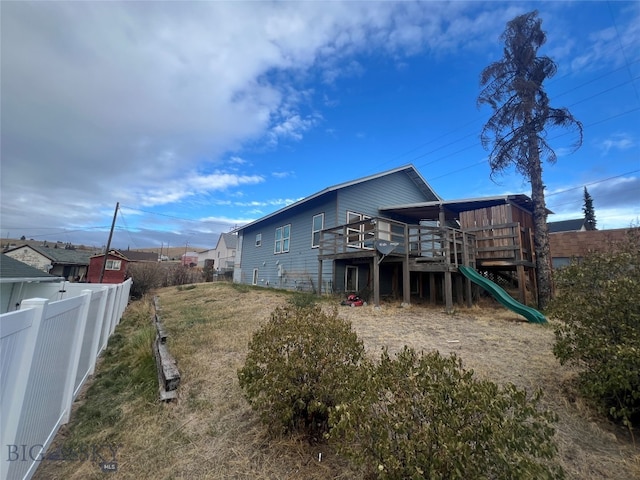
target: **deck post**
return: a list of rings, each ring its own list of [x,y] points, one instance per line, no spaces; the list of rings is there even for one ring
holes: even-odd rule
[[[317,292],[318,290],[318,296],[322,296],[322,281],[323,271],[322,273],[323,267],[323,263],[322,259],[318,259],[318,287]]]
[[[464,266],[471,267],[471,253],[469,250],[468,240],[469,241],[467,234],[463,230],[462,235],[462,245],[463,257],[462,261]],[[464,281],[464,294],[466,301],[466,305],[469,309],[473,306],[472,293],[472,289],[471,280],[465,276]]]
[[[380,270],[378,260],[378,255],[376,251],[373,258],[373,270],[372,268],[373,276],[374,303],[375,308],[380,306],[380,285],[379,272]]]
[[[410,293],[411,291],[410,286],[409,253],[409,232],[408,225],[404,224],[404,243],[405,255],[403,259],[402,267],[403,277],[403,303],[410,304]]]
[[[472,291],[472,287],[471,280],[467,278],[465,278],[465,288],[466,306],[470,309],[473,305]]]
[[[410,282],[409,259],[408,252],[404,258],[402,263],[403,281],[403,303],[410,304]]]
[[[445,294],[445,308],[447,313],[453,313],[452,288],[452,282],[451,271],[447,270],[444,274]]]
[[[458,274],[455,278],[456,292],[456,298],[457,302],[460,306],[464,304],[464,294],[462,274]]]
[[[518,263],[517,267],[518,284],[519,288],[520,302],[526,305],[526,274],[524,265]]]
[[[445,308],[447,313],[451,313],[453,310],[452,287],[451,266],[452,266],[451,257],[451,246],[449,237],[445,225],[441,224],[441,237],[444,245],[445,261],[444,284]],[[444,220],[444,210],[441,204],[440,214],[441,220]]]
[[[436,304],[437,300],[436,283],[435,274],[433,273],[429,273],[429,283],[430,303],[432,304]]]

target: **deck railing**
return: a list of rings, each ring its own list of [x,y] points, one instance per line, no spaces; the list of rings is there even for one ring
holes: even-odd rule
[[[521,262],[534,262],[533,235],[531,229],[523,227],[518,223],[508,223],[483,227],[479,227],[465,230],[467,232],[475,234],[477,247],[477,259],[488,261],[495,260],[503,260],[516,263]]]
[[[376,242],[388,242],[396,245],[391,254],[395,256],[408,254],[419,261],[449,263],[455,265],[474,265],[476,251],[475,242],[475,235],[458,229],[419,225],[411,225],[384,218],[371,218],[323,230],[320,235],[319,256],[340,256],[345,257],[371,254],[376,246]]]
[[[360,252],[373,251],[377,241],[398,242],[393,254],[404,254],[407,248],[406,235],[407,225],[403,223],[381,218],[371,218],[326,229],[320,232],[319,256],[330,255],[353,254]]]

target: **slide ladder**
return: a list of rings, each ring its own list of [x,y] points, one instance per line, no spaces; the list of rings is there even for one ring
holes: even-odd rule
[[[526,318],[529,323],[546,323],[547,319],[542,313],[519,302],[514,299],[503,289],[500,286],[484,277],[473,268],[463,266],[459,266],[459,271],[466,277],[481,287],[488,292],[501,304],[507,308],[521,315]]]

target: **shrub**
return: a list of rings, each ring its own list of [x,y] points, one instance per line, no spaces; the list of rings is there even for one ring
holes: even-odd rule
[[[291,294],[287,302],[297,308],[305,308],[312,307],[317,304],[318,297],[315,294],[306,292],[295,292]]]
[[[278,308],[272,313],[270,321],[254,334],[249,344],[249,350],[245,364],[237,373],[246,398],[272,432],[277,434],[297,431],[319,439],[327,429],[329,409],[342,401],[346,387],[364,356],[364,346],[352,330],[350,323],[339,318],[335,309],[330,313],[326,313],[318,306],[297,307],[291,304]]]
[[[384,479],[459,479],[482,478],[501,479],[524,478],[563,478],[562,469],[551,461],[556,451],[551,423],[555,420],[554,413],[537,409],[541,392],[531,397],[511,384],[501,388],[492,382],[473,379],[473,371],[465,371],[456,356],[444,357],[438,353],[420,354],[406,347],[392,359],[384,350],[379,364],[361,368],[360,381],[352,382],[356,389],[348,402],[336,406],[331,413],[329,438],[336,441],[336,449],[364,467],[366,476]]]
[[[569,363],[582,367],[577,381],[581,394],[591,400],[612,418],[631,428],[638,425],[640,415],[640,230],[630,230],[627,240],[611,245],[608,251],[586,255],[580,262],[576,261],[556,274],[556,296],[550,306],[550,314],[562,322],[555,330],[556,339],[554,353],[561,363]]]
[[[203,282],[203,278],[202,271],[199,269],[179,264],[175,265],[166,266],[165,274],[165,278],[163,282],[163,286],[176,286]]]
[[[127,276],[132,278],[133,282],[131,288],[131,294],[132,298],[137,299],[141,298],[152,290],[162,285],[163,279],[165,275],[165,268],[160,264],[156,262],[142,262],[138,263],[130,263],[127,268]]]

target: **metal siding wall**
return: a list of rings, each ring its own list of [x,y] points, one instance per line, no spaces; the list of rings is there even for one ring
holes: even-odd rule
[[[352,211],[374,217],[380,215],[378,208],[382,206],[420,202],[436,199],[427,197],[405,172],[397,172],[386,176],[350,186],[308,202],[298,208],[243,230],[241,273],[239,283],[252,284],[253,269],[258,268],[258,285],[294,289],[298,287],[305,289],[310,288],[310,283],[317,289],[318,250],[311,248],[312,217],[320,212],[325,214],[324,229],[346,223],[346,211]],[[274,254],[275,228],[291,224],[290,252],[282,254]],[[323,264],[323,289],[329,281],[333,282],[333,271],[330,260]],[[255,247],[255,238],[257,233],[262,233],[262,247]],[[344,267],[335,279],[337,283],[343,282],[339,275],[344,276]],[[280,264],[286,273],[281,277],[277,276]],[[332,285],[334,291],[339,285]]]
[[[432,198],[427,198],[405,172],[397,172],[396,173],[345,188],[339,192],[338,205],[338,224],[346,223],[346,212],[350,211],[374,217],[380,215],[379,208],[385,206],[422,202],[432,200]]]
[[[334,193],[310,202],[296,209],[248,228],[243,231],[241,264],[242,272],[239,282],[246,284],[252,284],[253,269],[258,268],[258,285],[290,289],[299,288],[305,290],[312,289],[311,285],[317,290],[318,248],[311,248],[312,236],[312,220],[314,215],[324,213],[324,228],[336,226]],[[274,254],[276,228],[283,226],[291,223],[291,232],[289,253]],[[333,276],[330,266],[326,261],[323,267],[323,283],[331,281]],[[258,233],[262,234],[261,247],[255,247],[255,240]],[[281,264],[285,274],[278,276],[278,269]]]

